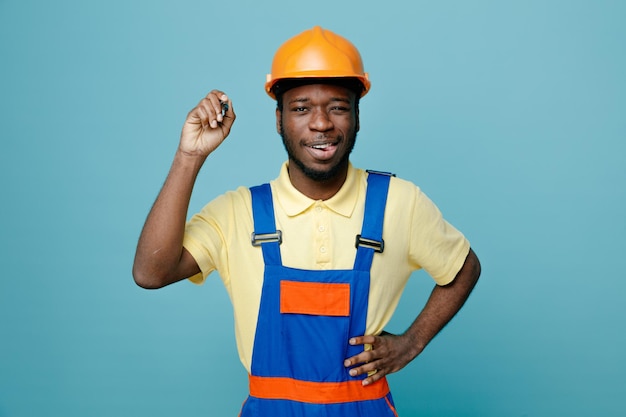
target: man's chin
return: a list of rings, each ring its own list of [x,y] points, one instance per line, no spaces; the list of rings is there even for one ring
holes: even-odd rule
[[[347,159],[346,161],[338,164],[322,168],[317,168],[309,167],[305,166],[297,161],[295,162],[301,170],[306,177],[314,181],[319,182],[326,182],[334,179],[341,173],[342,173],[347,166]]]

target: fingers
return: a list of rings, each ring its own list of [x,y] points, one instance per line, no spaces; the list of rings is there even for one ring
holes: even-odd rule
[[[361,345],[370,344],[373,348],[369,350],[365,350],[359,354],[345,360],[343,365],[346,367],[356,366],[349,370],[349,374],[354,377],[365,374],[370,374],[367,378],[362,381],[363,385],[368,385],[383,377],[386,373],[383,368],[383,364],[382,357],[384,356],[383,349],[378,348],[374,349],[377,344],[378,337],[368,335],[370,336],[364,336],[351,338],[348,342],[352,345]],[[355,365],[363,364],[359,366]]]
[[[219,90],[213,90],[204,98],[197,105],[190,113],[190,118],[195,119],[196,123],[200,124],[204,130],[208,130],[209,128],[216,129],[223,123],[229,129],[235,118],[235,114],[233,109],[232,102],[226,94]]]
[[[379,371],[379,365],[382,365],[382,362],[380,360],[376,359],[369,360],[365,362],[361,362],[358,358],[356,363],[365,363],[362,365],[349,370],[349,374],[352,376],[356,376],[364,374],[369,374],[370,373]],[[347,368],[352,365],[346,365]],[[346,359],[346,364],[348,361]]]
[[[189,113],[182,129],[179,147],[180,150],[187,154],[194,155],[200,155],[205,157],[215,150],[226,138],[229,134],[235,118],[232,102],[228,96],[222,91],[218,90],[213,90],[204,97]]]
[[[369,376],[362,381],[362,385],[368,385],[380,379],[385,376],[389,372],[381,359],[374,359],[366,361],[363,365],[350,369],[349,372],[350,376],[355,377],[366,374]],[[356,359],[356,363],[363,363],[360,359]],[[346,360],[347,364],[350,360]],[[354,357],[353,359],[358,357]],[[348,367],[349,365],[345,365]]]
[[[348,368],[354,367],[348,371],[351,376],[368,375],[362,382],[363,385],[369,385],[379,380],[388,374],[396,372],[402,368],[415,357],[410,355],[407,343],[409,343],[405,337],[388,334],[377,336],[368,336],[354,337],[349,340],[350,345],[371,345],[371,349],[366,350],[344,361],[344,366]]]
[[[364,335],[366,336],[352,337],[349,341],[349,342],[352,346],[353,345],[374,344],[376,342],[377,338],[376,336],[370,335]]]
[[[347,367],[353,366],[360,363],[367,363],[372,361],[376,359],[375,354],[373,349],[368,349],[352,357],[345,360],[343,364]],[[364,345],[368,344],[373,346],[376,344],[377,338],[374,336],[369,335],[367,336],[354,337],[349,340],[349,344],[354,346],[359,345]],[[356,374],[359,374],[364,372],[360,372]],[[368,369],[369,371],[374,369]]]

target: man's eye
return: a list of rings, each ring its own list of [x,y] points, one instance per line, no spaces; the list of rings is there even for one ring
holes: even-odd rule
[[[292,109],[294,110],[292,111],[297,112],[302,112],[306,111],[306,107],[296,107]]]

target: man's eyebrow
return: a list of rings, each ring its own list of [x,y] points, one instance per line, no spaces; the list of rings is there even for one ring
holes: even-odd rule
[[[306,97],[297,97],[289,101],[289,104],[296,103],[301,103],[310,101],[310,99]]]
[[[332,102],[334,101],[345,102],[349,104],[351,103],[351,100],[347,97],[333,97],[329,100]]]

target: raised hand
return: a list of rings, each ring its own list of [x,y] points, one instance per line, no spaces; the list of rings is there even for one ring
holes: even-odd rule
[[[230,132],[232,126],[236,117],[233,108],[232,103],[228,97],[224,92],[217,90],[213,90],[206,97],[202,99],[194,109],[190,111],[184,124],[181,135],[179,150],[183,153],[189,156],[199,156],[206,157],[212,152],[223,142]],[[222,108],[226,111],[222,114]]]

